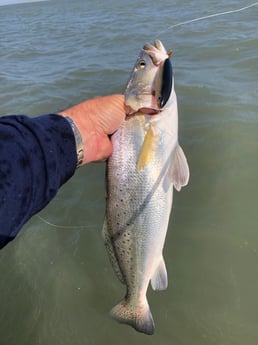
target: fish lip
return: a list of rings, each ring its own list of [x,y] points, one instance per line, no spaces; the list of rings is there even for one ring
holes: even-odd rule
[[[125,106],[126,116],[133,116],[138,113],[145,115],[156,115],[161,112],[161,109],[157,109],[144,107],[137,110],[134,109],[129,106]]]
[[[140,107],[139,112],[147,115],[155,115],[159,113],[160,113],[161,109],[146,108],[144,107],[145,108],[141,108]]]

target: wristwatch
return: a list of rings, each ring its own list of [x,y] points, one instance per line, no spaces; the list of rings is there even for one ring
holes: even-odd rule
[[[70,117],[66,116],[65,118],[69,123],[73,131],[76,145],[77,157],[77,163],[76,168],[78,168],[82,164],[84,156],[83,145],[83,143],[81,135],[78,129],[73,121]]]

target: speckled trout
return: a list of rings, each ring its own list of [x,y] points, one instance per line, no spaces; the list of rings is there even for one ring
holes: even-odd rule
[[[112,135],[113,152],[107,163],[107,198],[106,215],[103,231],[104,240],[108,251],[111,262],[120,281],[126,285],[126,294],[123,300],[111,310],[111,314],[117,321],[131,325],[138,331],[148,334],[154,334],[154,322],[146,297],[149,281],[154,290],[162,290],[167,288],[168,282],[166,269],[162,253],[172,205],[173,186],[178,191],[188,183],[189,175],[188,164],[182,149],[178,143],[178,114],[172,67],[170,60],[171,52],[167,52],[161,42],[157,40],[154,45],[146,44],[140,52],[125,91],[125,98],[127,115],[122,127]]]

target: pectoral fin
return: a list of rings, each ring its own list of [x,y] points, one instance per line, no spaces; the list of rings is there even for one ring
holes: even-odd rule
[[[182,187],[187,185],[189,180],[189,169],[188,165],[187,160],[183,151],[183,150],[180,145],[178,145],[175,154],[174,159],[174,163],[172,167],[172,181],[177,191],[180,191]]]
[[[164,290],[166,289],[168,285],[167,274],[165,263],[163,257],[162,258],[152,278],[151,279],[151,285],[153,290]]]
[[[155,155],[158,143],[158,139],[159,137],[154,128],[151,124],[149,126],[145,135],[144,141],[140,152],[137,164],[137,171],[139,172],[143,170],[145,166],[149,164],[151,162]]]
[[[106,247],[111,264],[118,278],[121,282],[121,283],[125,284],[123,276],[118,263],[113,247],[107,228],[107,223],[106,218],[103,225],[102,234],[104,241],[104,243]]]
[[[174,154],[173,161],[164,180],[163,186],[165,190],[169,190],[168,189],[171,184],[172,183],[177,191],[180,191],[182,187],[187,185],[189,180],[189,169],[186,157],[180,145],[178,144]]]

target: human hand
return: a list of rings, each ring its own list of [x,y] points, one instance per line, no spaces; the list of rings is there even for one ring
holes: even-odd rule
[[[83,140],[84,154],[83,164],[94,161],[104,160],[110,156],[112,152],[112,144],[108,136],[116,131],[121,125],[125,119],[124,96],[119,94],[93,98],[76,105],[61,112],[59,114],[63,116],[68,116],[73,120],[79,131]]]

